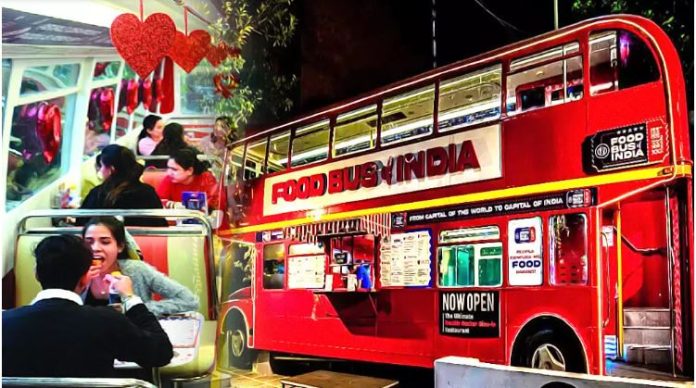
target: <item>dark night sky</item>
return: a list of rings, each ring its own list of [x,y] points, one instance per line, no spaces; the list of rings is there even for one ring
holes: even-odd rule
[[[300,103],[295,114],[305,113],[432,69],[432,0],[300,0],[298,6],[300,50]],[[553,0],[528,1],[478,0],[490,11],[515,27],[504,26],[473,0],[436,0],[437,65],[440,66],[473,56],[553,29]],[[563,16],[569,14],[569,1],[560,0],[561,25],[568,24]]]

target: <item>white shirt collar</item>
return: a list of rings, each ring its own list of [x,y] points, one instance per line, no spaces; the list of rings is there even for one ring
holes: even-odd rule
[[[34,304],[42,300],[49,299],[55,299],[53,298],[63,299],[75,302],[79,305],[83,305],[83,301],[79,295],[71,291],[66,290],[62,289],[46,289],[41,291],[40,291],[31,303]]]

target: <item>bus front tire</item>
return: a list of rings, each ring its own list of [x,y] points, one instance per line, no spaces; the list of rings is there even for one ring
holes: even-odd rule
[[[583,352],[579,344],[575,338],[568,338],[551,329],[546,329],[537,332],[526,338],[521,362],[519,362],[520,366],[538,369],[546,369],[582,373],[586,373],[586,369],[584,361],[582,357]]]
[[[227,332],[227,342],[230,362],[232,366],[242,369],[251,369],[255,354],[253,350],[248,347],[248,339],[246,326],[240,316],[233,317],[231,326]]]

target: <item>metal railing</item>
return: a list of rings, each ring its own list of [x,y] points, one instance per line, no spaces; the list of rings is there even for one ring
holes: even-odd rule
[[[45,377],[2,377],[2,386],[13,387],[116,387],[139,388],[156,388],[156,386],[148,382],[141,380],[129,378],[67,378]]]

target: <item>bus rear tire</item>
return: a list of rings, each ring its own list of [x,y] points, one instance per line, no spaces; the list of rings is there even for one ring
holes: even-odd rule
[[[569,338],[552,329],[544,329],[534,333],[525,339],[521,356],[516,364],[530,368],[555,370],[582,373],[587,373],[585,363],[582,357],[583,351],[576,338]]]
[[[255,356],[254,350],[248,347],[248,342],[247,329],[243,320],[240,316],[236,315],[230,318],[232,318],[231,324],[227,332],[227,340],[228,352],[231,365],[237,368],[244,369],[251,369]]]

